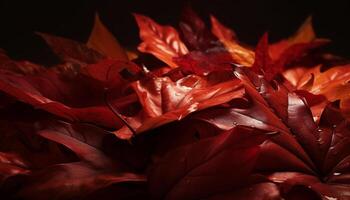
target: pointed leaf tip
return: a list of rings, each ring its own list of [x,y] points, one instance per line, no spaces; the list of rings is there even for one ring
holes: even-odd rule
[[[101,20],[98,13],[96,13],[95,16],[93,28],[87,43],[87,46],[103,54],[108,57],[115,59],[122,60],[126,61],[128,58],[125,52],[117,40],[114,36],[106,27],[101,21]]]

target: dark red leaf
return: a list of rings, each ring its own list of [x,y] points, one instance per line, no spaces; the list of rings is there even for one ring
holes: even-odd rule
[[[232,73],[232,64],[231,66],[232,60],[231,55],[227,52],[224,51],[203,53],[204,52],[197,51],[193,51],[181,57],[174,58],[174,61],[180,66],[182,71],[186,74],[193,74],[202,75],[200,76],[206,75],[212,72],[221,71],[225,72],[226,73]]]
[[[205,52],[213,48],[222,48],[222,45],[214,35],[207,29],[205,24],[203,20],[191,9],[192,8],[188,6],[183,9],[179,26],[181,30],[184,40],[191,51],[194,50]]]
[[[282,70],[282,66],[275,66],[269,54],[268,35],[266,32],[262,37],[257,45],[255,52],[255,60],[251,70],[257,73],[263,73],[266,79],[268,80],[272,80],[276,74],[280,73]]]
[[[179,148],[167,154],[159,161],[155,163],[149,175],[149,181],[151,193],[155,199],[201,199],[221,192],[229,191],[233,188],[247,184],[247,178],[254,166],[259,152],[258,145],[267,139],[267,135],[253,129],[239,127],[215,137],[201,140],[199,142]]]
[[[16,196],[24,197],[30,199],[46,199],[55,194],[55,198],[60,199],[82,198],[99,189],[108,187],[113,184],[128,182],[139,182],[143,183],[146,177],[126,171],[123,165],[117,161],[112,159],[103,152],[103,139],[108,133],[99,128],[87,125],[75,124],[74,125],[56,121],[44,121],[37,126],[39,130],[38,134],[47,139],[56,142],[65,146],[74,152],[82,160],[77,162],[63,163],[57,165],[53,165],[43,169],[35,171],[25,178],[21,188]]]
[[[9,177],[19,174],[24,174],[29,173],[29,170],[27,170],[28,166],[28,165],[22,158],[17,155],[12,153],[8,153],[0,152],[0,187],[2,183],[2,182],[8,178]]]
[[[50,35],[45,33],[37,33],[38,35],[42,37],[51,48],[56,55],[59,56],[62,61],[67,62],[76,62],[81,63],[79,62],[91,64],[99,62],[101,60],[105,59],[105,56],[81,43],[75,41],[57,36]]]

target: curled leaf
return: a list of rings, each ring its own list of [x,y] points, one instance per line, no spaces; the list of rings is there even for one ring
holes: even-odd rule
[[[140,37],[143,42],[139,45],[138,49],[142,52],[146,53],[150,53],[173,68],[177,67],[176,63],[174,63],[172,59],[179,56],[187,54],[188,50],[181,40],[177,32],[173,27],[169,26],[162,26],[158,24],[151,19],[145,16],[138,14],[134,14],[135,18],[140,30]]]

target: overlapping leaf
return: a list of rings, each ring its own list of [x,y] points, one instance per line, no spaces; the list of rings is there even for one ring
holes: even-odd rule
[[[148,53],[152,54],[167,64],[171,67],[177,67],[177,64],[172,61],[173,57],[177,57],[189,53],[187,48],[180,39],[179,35],[173,27],[169,26],[162,26],[158,24],[151,19],[143,15],[135,14],[135,18],[140,29],[140,37],[143,41],[138,48],[141,52]]]
[[[212,26],[211,33],[196,13],[187,7],[184,12],[180,23],[181,35],[172,27],[159,25],[149,18],[136,13],[135,17],[140,29],[141,43],[138,50],[153,55],[169,66],[140,66],[127,60],[123,50],[97,16],[94,28],[87,45],[47,34],[41,34],[63,63],[48,70],[43,66],[23,61],[14,61],[0,50],[0,184],[0,195],[5,198],[40,199],[94,199],[98,198],[115,199],[331,199],[349,200],[350,166],[350,126],[346,117],[350,116],[350,102],[348,93],[349,65],[335,66],[333,56],[326,65],[327,71],[320,71],[320,65],[325,59],[313,60],[325,55],[314,51],[329,41],[317,39],[309,17],[296,34],[288,39],[269,45],[267,34],[262,37],[254,52],[240,43],[233,31],[223,25],[215,18],[211,17]],[[330,101],[340,100],[340,105]],[[89,125],[82,122],[88,122],[99,126]],[[107,131],[100,127],[111,129]]]
[[[123,164],[107,156],[103,151],[103,139],[108,133],[98,128],[91,126],[77,124],[73,125],[61,122],[53,121],[44,121],[37,126],[39,135],[47,139],[63,145],[74,152],[80,159],[79,161],[48,166],[39,170],[34,169],[24,177],[23,183],[16,196],[24,197],[28,199],[49,199],[53,192],[57,199],[62,199],[81,198],[99,189],[108,187],[112,184],[121,183],[127,183],[138,182],[143,183],[145,180],[144,176],[136,174],[126,171]]]
[[[5,71],[1,72],[0,83],[0,90],[26,103],[72,121],[82,121],[94,123],[109,127],[117,127],[120,122],[118,118],[112,113],[104,102],[105,86],[116,87],[127,87],[127,82],[119,73],[126,68],[137,73],[130,63],[118,61],[104,61],[99,64],[89,66],[77,72],[73,69],[64,70],[63,72],[58,72],[54,70],[45,70],[44,72],[33,75],[22,75]],[[121,94],[123,90],[119,88]],[[106,77],[102,77],[105,73]]]
[[[319,123],[315,123],[312,117],[311,112],[303,100],[295,94],[290,93],[280,85],[271,86],[263,78],[259,77],[248,71],[242,70],[238,70],[238,75],[247,84],[248,100],[241,99],[239,104],[232,104],[233,108],[214,108],[202,114],[198,114],[197,118],[206,121],[224,129],[228,129],[240,125],[252,126],[267,130],[278,130],[282,133],[270,139],[272,141],[262,144],[262,152],[257,162],[256,169],[265,173],[272,173],[273,174],[268,178],[282,186],[286,196],[294,186],[301,185],[304,191],[309,190],[318,196],[324,198],[330,197],[334,198],[345,199],[349,198],[346,192],[347,186],[343,187],[343,183],[347,181],[347,174],[337,180],[337,176],[341,176],[343,172],[349,170],[349,166],[343,164],[350,152],[346,150],[349,140],[349,132],[348,123],[339,110],[334,105],[330,105],[324,110]],[[340,170],[346,170],[339,172],[338,166],[342,166]],[[285,173],[273,173],[275,171],[280,172],[285,171]],[[325,182],[319,181],[322,178]],[[304,177],[299,180],[300,176]]]
[[[266,134],[247,128],[238,128],[211,138],[202,140],[194,144],[181,147],[167,154],[158,162],[155,165],[150,172],[149,178],[150,184],[150,191],[155,199],[198,199],[205,198],[229,191],[236,187],[241,187],[250,183],[249,179],[250,173],[253,168],[260,150],[258,145],[268,138]],[[243,163],[244,167],[240,167]]]
[[[243,90],[239,80],[237,79],[216,84],[211,84],[210,79],[207,80],[195,75],[189,75],[174,82],[169,77],[157,77],[135,82],[132,86],[138,96],[143,109],[139,116],[126,118],[136,133],[139,133],[162,125],[174,121],[182,119],[191,113],[200,110],[227,102],[242,95]],[[116,135],[123,138],[129,138],[133,135],[128,126],[116,131]]]
[[[209,51],[212,49],[221,47],[222,45],[214,35],[207,28],[204,22],[190,7],[187,7],[183,10],[179,26],[185,42],[188,47],[189,47],[191,51],[200,51],[202,52]]]
[[[212,33],[225,45],[226,49],[230,52],[233,59],[237,64],[240,64],[246,66],[250,66],[253,64],[254,60],[254,52],[240,45],[236,39],[233,31],[226,27],[222,24],[213,16],[211,16],[212,29]]]

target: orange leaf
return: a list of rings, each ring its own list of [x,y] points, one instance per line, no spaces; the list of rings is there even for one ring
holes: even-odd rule
[[[271,57],[273,60],[277,60],[285,50],[286,50],[290,47],[296,44],[305,43],[309,43],[315,41],[329,41],[326,39],[317,39],[312,24],[312,18],[313,17],[309,16],[300,27],[296,32],[296,33],[287,39],[283,40],[271,45],[269,49]]]
[[[88,40],[87,45],[89,47],[96,50],[105,55],[108,57],[112,58],[126,61],[128,58],[122,47],[121,47],[119,43],[113,35],[113,34],[108,31],[108,30],[101,21],[98,14],[96,12],[93,28]]]
[[[329,101],[333,102],[334,101],[340,100],[340,107],[342,111],[349,120],[350,116],[350,83],[349,85],[350,77],[350,65],[340,66],[334,67],[324,72],[320,72],[320,65],[313,68],[308,68],[300,67],[287,70],[283,73],[284,77],[291,82],[291,84],[299,90],[305,90],[315,95],[323,95],[327,100],[322,102],[315,106],[312,106],[313,112],[316,116],[320,116],[321,112],[327,103]],[[314,111],[317,110],[317,112]]]
[[[347,82],[350,81],[350,65],[340,66],[334,67],[324,72],[320,72],[320,66],[315,67],[310,69],[306,68],[298,68],[290,69],[284,72],[284,76],[297,88],[306,90],[316,95],[322,95],[326,96],[329,101],[333,101],[341,99],[347,97],[350,92],[350,84]]]
[[[231,100],[242,96],[244,92],[242,85],[238,79],[235,79],[217,84],[212,85],[208,82],[210,81],[194,75],[190,75],[173,82],[170,78],[166,77],[155,78],[144,81],[137,81],[132,85],[139,98],[141,104],[143,108],[143,112],[136,116],[125,118],[131,126],[132,126],[136,133],[141,133],[146,131],[174,121],[182,119],[191,113],[228,102]],[[129,139],[133,134],[125,125],[124,127],[114,132],[116,136],[122,139]]]
[[[173,62],[173,58],[187,54],[188,50],[184,43],[180,39],[178,32],[174,28],[170,26],[162,26],[158,24],[151,19],[145,16],[137,14],[134,14],[135,18],[140,30],[140,37],[143,42],[139,45],[138,50],[145,53],[149,53],[153,55],[167,64],[171,67],[176,68],[177,64]]]
[[[233,59],[239,64],[247,66],[251,66],[254,62],[254,56],[255,58],[254,52],[238,44],[235,34],[233,31],[226,27],[222,24],[213,16],[211,16],[212,32],[224,45],[229,52],[230,52]]]
[[[304,43],[309,42],[317,38],[313,28],[312,21],[312,16],[309,16],[299,28],[295,34],[287,40],[290,41],[292,43]]]

